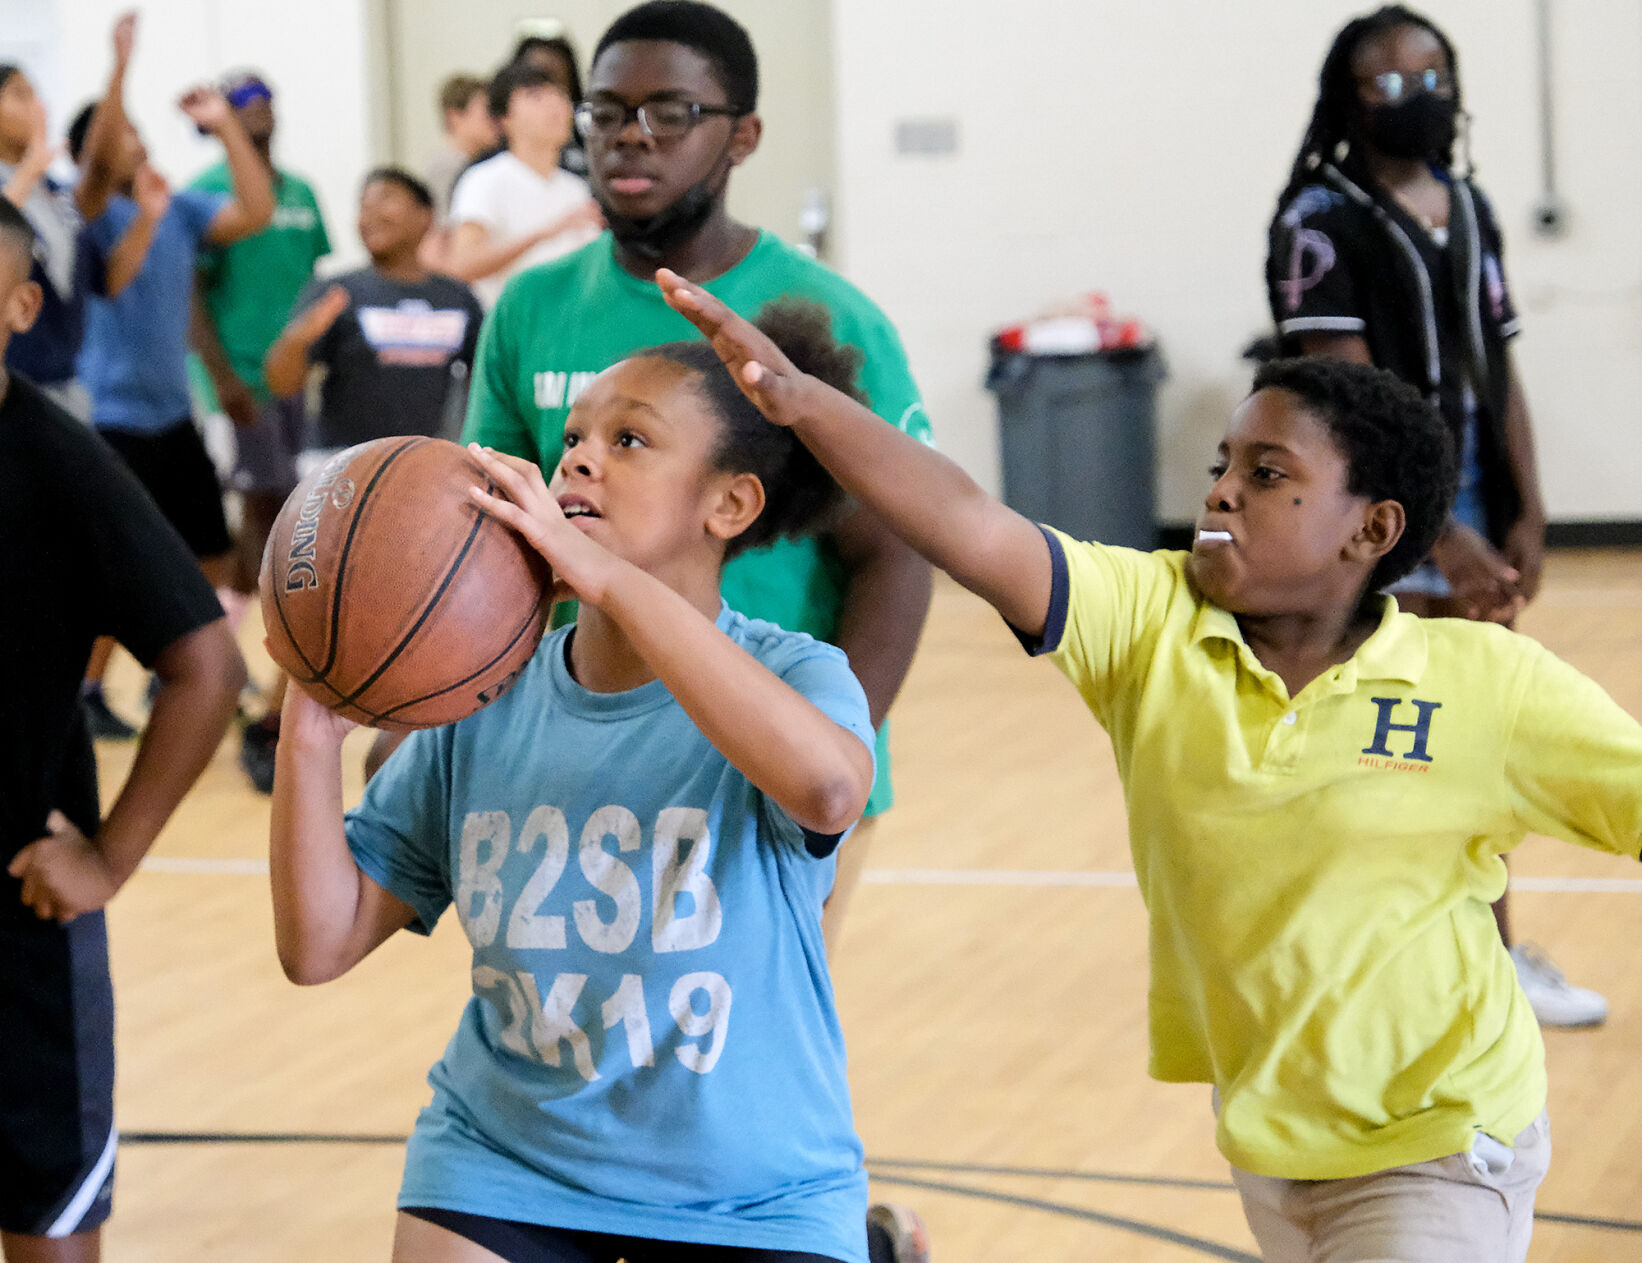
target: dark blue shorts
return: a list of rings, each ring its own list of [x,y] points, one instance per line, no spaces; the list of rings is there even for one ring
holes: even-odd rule
[[[27,908],[0,910],[0,1145],[0,1230],[25,1236],[62,1237],[97,1228],[108,1218],[111,1208],[116,1140],[113,1119],[113,1006],[104,914],[85,914],[64,925],[36,919]]]
[[[511,1263],[676,1263],[838,1263],[830,1257],[808,1253],[671,1242],[564,1229],[424,1207],[406,1207],[404,1213],[437,1225],[491,1251]]]

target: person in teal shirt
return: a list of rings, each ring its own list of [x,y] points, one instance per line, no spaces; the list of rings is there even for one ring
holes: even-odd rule
[[[228,76],[221,87],[274,181],[275,208],[271,224],[258,234],[201,256],[195,297],[193,329],[195,346],[222,411],[234,422],[238,448],[232,486],[241,494],[243,509],[232,584],[242,600],[255,596],[262,554],[273,521],[296,482],[296,458],[304,446],[306,419],[303,399],[277,399],[269,392],[263,374],[263,358],[284,330],[298,297],[312,280],[316,262],[332,250],[313,188],[302,178],[273,164],[271,148],[276,124],[272,90],[260,75],[247,71]],[[254,787],[266,794],[271,787],[283,689],[283,676],[269,699],[266,715],[244,728],[240,760]],[[225,188],[229,173],[221,162],[197,176],[190,188],[209,192]]]
[[[930,426],[898,335],[886,316],[849,282],[768,232],[732,220],[724,206],[731,173],[760,143],[756,59],[744,31],[709,5],[646,4],[619,18],[598,44],[577,126],[587,145],[590,183],[611,230],[580,251],[522,273],[509,283],[482,332],[464,437],[536,462],[549,472],[558,463],[568,407],[599,373],[645,345],[697,336],[689,323],[668,308],[651,279],[663,265],[704,284],[734,309],[750,315],[779,294],[799,295],[829,309],[836,338],[864,353],[860,386],[877,415],[925,442]],[[877,782],[866,812],[869,818],[889,807],[892,795],[884,720],[912,660],[927,609],[931,582],[926,565],[886,530],[875,513],[854,506],[819,537],[751,550],[725,568],[723,595],[734,610],[839,645],[864,687],[879,734]],[[841,919],[865,857],[870,820],[844,850],[826,921],[829,946],[836,947]],[[739,34],[744,51],[730,54],[715,34],[725,22]]]

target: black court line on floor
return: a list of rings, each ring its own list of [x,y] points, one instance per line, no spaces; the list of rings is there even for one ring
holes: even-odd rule
[[[1093,1182],[1234,1193],[1231,1182],[1038,1167],[953,1163],[926,1159],[867,1159],[868,1174],[874,1181],[987,1200],[1094,1222],[1178,1244],[1204,1254],[1241,1263],[1260,1263],[1256,1256],[1166,1228],[1062,1203],[898,1173],[902,1171],[924,1171],[954,1175],[983,1175]],[[124,1145],[255,1144],[401,1145],[408,1139],[405,1135],[376,1133],[262,1132],[181,1132],[137,1131],[119,1133]],[[1535,1210],[1536,1222],[1611,1231],[1642,1234],[1642,1222]]]

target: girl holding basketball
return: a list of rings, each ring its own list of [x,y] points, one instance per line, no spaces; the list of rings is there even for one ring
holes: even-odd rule
[[[473,990],[408,1145],[394,1253],[395,1260],[652,1261],[723,1259],[751,1263],[866,1263],[864,1178],[819,922],[838,843],[859,816],[873,780],[872,731],[864,696],[840,650],[731,612],[719,598],[718,571],[735,551],[812,527],[836,500],[837,487],[791,434],[767,425],[705,343],[679,343],[642,352],[605,372],[580,396],[566,423],[564,455],[548,484],[534,464],[473,449],[506,499],[474,489],[474,503],[511,525],[550,562],[560,588],[582,601],[578,622],[548,637],[510,693],[457,725],[414,733],[343,816],[340,747],[349,724],[297,692],[288,707],[274,786],[271,866],[279,957],[293,981],[316,984],[342,975],[400,928],[426,933],[452,903],[473,946]],[[857,363],[832,341],[820,308],[769,310],[762,326],[794,358],[847,392]]]

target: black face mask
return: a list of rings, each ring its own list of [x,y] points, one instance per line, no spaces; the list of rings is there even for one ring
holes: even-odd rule
[[[692,237],[705,225],[717,204],[717,193],[712,189],[710,177],[692,186],[674,202],[653,216],[643,219],[624,217],[601,205],[606,224],[619,244],[648,260],[657,260]]]
[[[1452,98],[1425,91],[1404,102],[1374,105],[1367,110],[1362,125],[1363,137],[1382,153],[1395,158],[1443,161],[1457,136],[1457,102]]]

